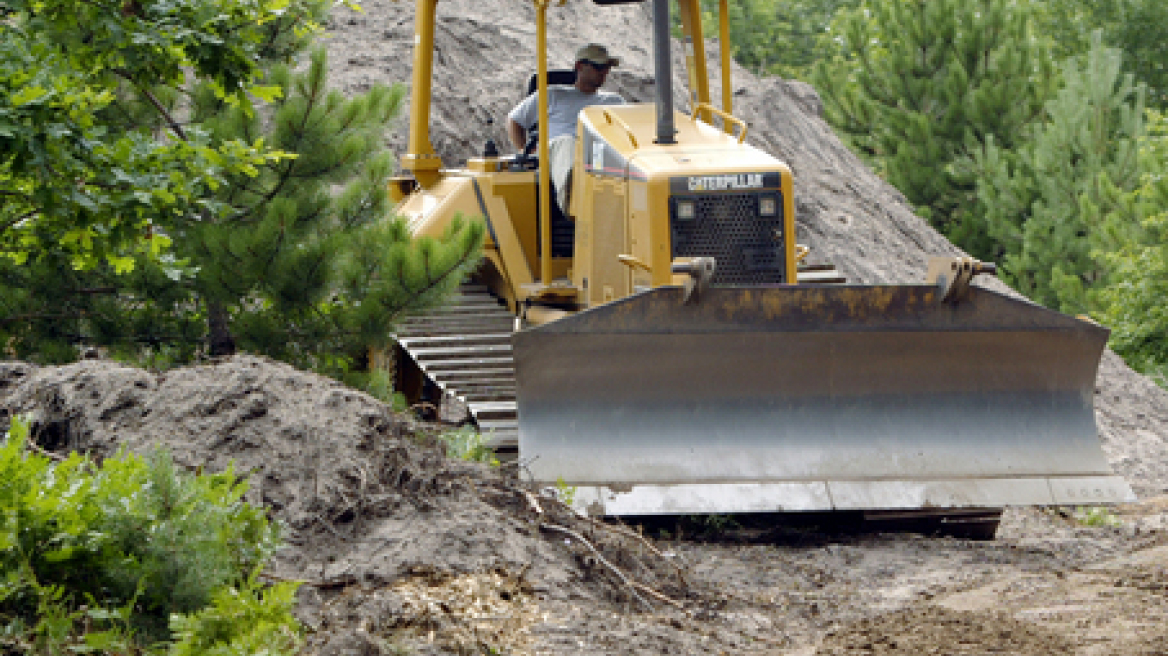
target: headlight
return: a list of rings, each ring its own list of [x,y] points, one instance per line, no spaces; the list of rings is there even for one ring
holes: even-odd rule
[[[772,195],[760,196],[758,208],[759,215],[765,217],[772,217],[777,215],[778,209],[778,202],[776,197]]]
[[[676,207],[676,212],[678,220],[691,220],[695,218],[695,206],[693,201],[689,200],[682,200],[677,202]]]

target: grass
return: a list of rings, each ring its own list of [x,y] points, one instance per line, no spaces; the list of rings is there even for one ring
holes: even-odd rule
[[[1094,507],[1076,507],[1074,514],[1075,519],[1082,525],[1096,527],[1111,527],[1120,525],[1123,522],[1116,516],[1111,508],[1099,506]]]

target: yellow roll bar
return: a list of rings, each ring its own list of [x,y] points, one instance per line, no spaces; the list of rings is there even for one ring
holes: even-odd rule
[[[415,35],[411,98],[410,126],[407,153],[401,157],[400,163],[403,170],[411,172],[421,187],[430,187],[440,179],[441,159],[435,152],[430,140],[429,127],[431,98],[434,31],[437,0],[416,0]]]

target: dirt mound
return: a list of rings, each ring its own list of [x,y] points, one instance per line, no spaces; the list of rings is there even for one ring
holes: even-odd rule
[[[69,366],[40,368],[22,363],[0,363],[0,414],[29,416],[37,446],[48,451],[82,451],[100,459],[123,449],[144,453],[161,446],[184,467],[223,470],[230,466],[250,481],[249,502],[264,504],[285,527],[289,547],[279,554],[269,576],[308,581],[301,610],[307,623],[317,629],[314,646],[327,651],[334,640],[353,641],[356,627],[371,623],[386,630],[408,628],[443,631],[438,644],[457,649],[478,643],[506,645],[507,624],[481,628],[469,622],[494,604],[520,619],[535,610],[531,599],[587,599],[602,607],[622,608],[632,602],[648,610],[690,594],[676,567],[633,533],[621,533],[571,514],[561,503],[528,488],[504,468],[447,459],[433,428],[394,413],[378,400],[328,379],[262,358],[241,355],[215,364],[153,373],[105,361],[84,361]],[[460,605],[443,598],[475,599],[484,601]],[[385,593],[353,596],[353,590],[381,590]],[[329,591],[348,591],[338,602]]]

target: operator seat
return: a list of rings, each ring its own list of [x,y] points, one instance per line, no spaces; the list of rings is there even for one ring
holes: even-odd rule
[[[547,86],[565,85],[570,86],[575,84],[576,74],[574,69],[558,69],[547,71]],[[536,147],[538,134],[538,124],[530,126],[523,126],[527,131],[528,139],[524,149],[524,154],[530,155]],[[528,80],[524,94],[524,98],[537,91],[538,73],[532,73]]]
[[[552,184],[551,221],[551,245],[552,257],[572,257],[574,249],[575,222],[565,215],[555,200],[556,190]],[[576,73],[574,69],[548,70],[547,75],[548,86],[561,85],[575,85]],[[528,137],[523,152],[524,158],[538,162],[533,152],[537,149],[538,139],[538,124],[525,127]],[[538,73],[533,73],[528,80],[524,97],[536,92],[538,80]],[[537,234],[537,245],[542,243]]]

